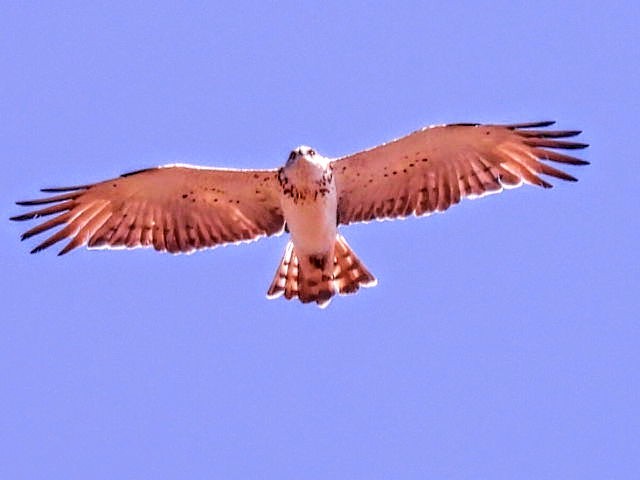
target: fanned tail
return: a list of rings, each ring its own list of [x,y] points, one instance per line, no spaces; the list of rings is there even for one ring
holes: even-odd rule
[[[293,244],[290,240],[285,249],[285,251],[278,269],[267,293],[267,297],[271,299],[276,298],[284,294],[286,299],[291,299],[298,296],[298,276],[299,268],[298,259],[293,250]]]
[[[282,295],[289,300],[296,297],[304,303],[315,302],[322,308],[326,307],[335,294],[353,294],[361,287],[370,287],[375,286],[377,282],[375,278],[358,258],[342,236],[338,234],[333,251],[324,256],[311,256],[299,258],[296,254],[291,240],[287,245],[279,267],[267,293],[267,298],[276,298]]]
[[[378,283],[374,276],[359,259],[342,236],[338,234],[336,239],[335,250],[335,257],[333,277],[339,294],[349,294],[354,293],[361,287],[373,287]]]

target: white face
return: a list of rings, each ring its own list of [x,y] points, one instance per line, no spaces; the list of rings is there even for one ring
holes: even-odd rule
[[[310,147],[306,146],[300,146],[291,151],[291,152],[286,163],[287,167],[291,166],[297,162],[298,160],[303,159],[309,162],[315,163],[314,160],[317,155],[314,149]]]
[[[306,171],[310,169],[314,171],[322,172],[327,169],[331,161],[331,159],[318,154],[313,148],[306,146],[300,146],[293,150],[290,154],[285,166],[286,169],[291,170],[295,169],[296,170]]]

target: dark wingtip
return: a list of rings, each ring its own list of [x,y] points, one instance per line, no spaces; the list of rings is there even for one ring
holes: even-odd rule
[[[576,142],[563,142],[566,144],[561,147],[561,148],[572,149],[583,149],[589,147],[590,145],[586,143]]]
[[[146,172],[152,170],[154,170],[158,167],[148,167],[150,168],[145,168],[128,172],[124,173],[120,175],[121,178],[125,178],[134,175]]]
[[[57,253],[57,256],[62,256],[68,253],[74,249],[75,248],[74,243],[74,241],[72,240],[63,248]]]
[[[544,120],[546,121],[529,122],[514,124],[507,125],[506,124],[507,128],[513,129],[536,128],[541,128],[551,126],[557,122],[553,120]]]
[[[21,241],[23,241],[29,238],[30,238],[40,232],[34,232],[33,229],[30,230],[24,233],[20,236]]]
[[[24,214],[20,215],[13,216],[9,218],[12,221],[23,221],[38,218],[39,215],[33,212],[29,212]]]
[[[50,193],[62,192],[66,192],[85,189],[87,189],[92,185],[77,185],[79,186],[61,187],[52,187],[44,188],[40,189],[41,192]]]
[[[444,126],[451,127],[477,127],[482,125],[480,123],[464,122],[459,122],[457,123],[453,123],[447,124]]]

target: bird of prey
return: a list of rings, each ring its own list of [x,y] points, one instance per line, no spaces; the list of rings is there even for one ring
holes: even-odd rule
[[[585,166],[588,162],[557,151],[584,148],[586,144],[565,140],[582,132],[575,130],[546,130],[554,121],[503,125],[475,124],[453,124],[425,127],[406,136],[363,151],[337,158],[326,158],[308,146],[300,146],[291,152],[284,166],[278,169],[259,170],[208,168],[177,164],[135,171],[110,180],[79,186],[42,189],[55,195],[42,199],[16,202],[24,206],[38,206],[36,210],[16,216],[11,220],[26,220],[56,215],[24,233],[23,240],[62,225],[58,231],[34,248],[32,254],[67,238],[71,240],[58,254],[64,254],[79,246],[91,248],[125,248],[148,247],[173,253],[187,252],[289,232],[290,239],[267,295],[271,298],[281,296],[326,306],[334,295],[355,293],[359,288],[376,285],[376,279],[355,254],[338,230],[338,226],[358,222],[419,216],[444,211],[464,198],[476,198],[528,183],[546,188],[552,187],[541,175],[572,181],[576,178],[549,165],[546,161]]]

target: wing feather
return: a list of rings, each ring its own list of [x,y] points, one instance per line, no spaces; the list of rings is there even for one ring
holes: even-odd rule
[[[543,162],[549,161],[573,165],[586,165],[586,161],[558,152],[552,149],[581,149],[588,146],[584,143],[562,140],[580,134],[580,130],[541,130],[555,122],[545,121],[506,125],[459,124],[428,127],[401,138],[374,148],[340,158],[332,162],[338,195],[339,223],[346,224],[353,222],[404,217],[411,214],[420,215],[444,211],[464,198],[476,198],[527,183],[547,188],[553,186],[540,175],[576,182],[575,177]]]
[[[64,192],[47,198],[17,202],[24,206],[50,205],[11,218],[18,221],[28,220],[50,215],[57,215],[25,232],[22,240],[62,225],[59,230],[35,247],[33,253],[49,247],[65,239],[71,239],[58,254],[64,254],[83,245],[93,248],[124,248],[151,247],[157,250],[176,253],[217,246],[221,244],[255,240],[263,236],[281,233],[284,228],[284,218],[281,210],[275,170],[236,170],[210,169],[180,165],[171,165],[132,172],[117,178],[90,185],[43,189],[48,192]]]

